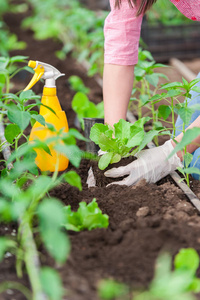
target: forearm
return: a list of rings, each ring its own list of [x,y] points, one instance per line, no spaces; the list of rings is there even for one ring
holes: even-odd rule
[[[106,123],[112,126],[116,123],[121,119],[126,119],[126,115],[129,102],[131,96],[131,92],[133,87],[134,71],[134,66],[107,64],[104,65],[103,84],[103,95],[104,101],[105,123]]]
[[[193,153],[196,149],[200,147],[200,136],[198,136],[198,137],[194,139],[192,143],[188,145],[187,146],[186,148],[188,153]],[[195,127],[199,127],[200,129],[200,116],[185,130],[191,129]],[[182,140],[183,134],[184,133],[179,134],[175,139],[175,141],[180,142]],[[181,151],[180,151],[178,152],[177,153],[178,157],[182,160],[181,161],[183,160],[183,154],[185,154]],[[172,144],[175,148],[176,143],[173,141],[172,140]]]

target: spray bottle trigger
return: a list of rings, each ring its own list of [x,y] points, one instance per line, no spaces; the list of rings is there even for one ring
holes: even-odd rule
[[[43,75],[45,71],[44,67],[42,65],[38,65],[36,69],[34,69],[35,73],[32,79],[25,89],[23,90],[26,91],[30,89],[34,86],[34,84],[38,82]]]

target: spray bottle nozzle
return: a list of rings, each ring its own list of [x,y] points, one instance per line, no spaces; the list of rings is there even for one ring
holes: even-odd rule
[[[45,87],[50,87],[48,88],[55,87],[55,80],[60,77],[66,75],[64,74],[63,74],[54,67],[48,64],[42,62],[29,60],[28,66],[34,69],[35,73],[32,79],[25,89],[23,90],[25,91],[31,89],[35,83],[37,83],[41,78],[45,79]]]
[[[34,61],[30,60],[28,64],[28,66],[34,69],[35,69],[36,65],[36,61]]]

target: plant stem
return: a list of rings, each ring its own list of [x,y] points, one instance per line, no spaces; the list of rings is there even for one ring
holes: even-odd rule
[[[8,289],[12,289],[19,290],[28,300],[32,300],[32,296],[30,290],[20,283],[16,282],[8,281],[6,281],[0,284],[0,294],[4,291],[6,291]]]
[[[21,234],[21,242],[24,252],[24,259],[26,266],[27,272],[29,276],[30,281],[33,293],[33,300],[46,300],[48,299],[43,290],[42,287],[40,279],[40,264],[39,259],[37,254],[37,250],[35,245],[33,236],[32,231],[30,226],[30,222],[28,214],[25,214],[22,219],[20,224],[19,231]]]
[[[174,107],[174,100],[172,96],[171,98],[171,104],[172,118],[173,133],[173,138],[175,138],[175,130],[176,132],[175,122]]]

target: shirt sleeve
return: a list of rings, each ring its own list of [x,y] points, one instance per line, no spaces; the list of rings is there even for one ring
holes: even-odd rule
[[[200,21],[200,0],[170,0],[179,10],[182,14],[183,14],[188,18],[195,21]]]
[[[141,30],[142,16],[136,17],[137,8],[130,6],[127,0],[121,0],[121,5],[120,9],[114,7],[115,0],[110,0],[111,11],[105,21],[104,28],[105,43],[104,44],[104,63],[110,64],[129,65],[135,65],[138,60],[138,53],[140,34]]]

